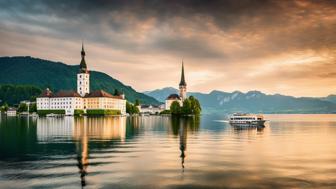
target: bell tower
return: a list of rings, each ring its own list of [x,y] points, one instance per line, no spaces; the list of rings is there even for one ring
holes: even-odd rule
[[[179,85],[179,94],[183,102],[187,97],[187,85],[185,81],[184,70],[184,64],[182,59],[182,64],[181,79]]]
[[[84,46],[82,42],[81,59],[79,72],[77,75],[77,93],[79,93],[83,98],[86,94],[90,93],[90,75],[88,70],[87,67],[85,60],[85,55]]]

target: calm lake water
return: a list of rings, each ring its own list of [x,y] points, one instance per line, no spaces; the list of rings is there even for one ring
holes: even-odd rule
[[[224,121],[225,116],[203,116],[198,119],[174,119],[156,116],[125,118],[127,117],[79,118],[68,117],[62,118],[33,118],[0,117],[0,188],[152,188],[304,188],[336,188],[336,115],[266,115],[266,119],[270,120],[263,129],[253,129],[237,130]]]

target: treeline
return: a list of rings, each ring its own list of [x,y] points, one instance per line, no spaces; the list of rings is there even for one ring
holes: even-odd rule
[[[126,102],[126,113],[131,114],[139,114],[140,112],[137,106],[141,105],[140,104],[140,102],[137,98],[134,104],[132,104],[127,101]]]
[[[26,100],[35,101],[36,97],[41,94],[42,90],[39,88],[35,86],[29,85],[19,85],[3,84],[5,85],[0,85],[0,105],[7,104],[10,106],[17,105],[21,102],[20,101]]]
[[[180,103],[176,101],[173,102],[170,107],[170,113],[173,115],[200,115],[201,111],[201,107],[199,102],[195,97],[191,96],[190,97],[184,100],[182,106],[180,106]]]

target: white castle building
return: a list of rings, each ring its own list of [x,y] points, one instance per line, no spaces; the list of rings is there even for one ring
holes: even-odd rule
[[[180,106],[184,105],[183,104],[183,102],[187,97],[187,85],[185,81],[184,70],[184,64],[182,60],[182,64],[181,79],[179,85],[179,94],[170,94],[167,98],[165,102],[165,109],[168,110],[170,109],[171,104],[175,101],[179,102]]]
[[[85,59],[85,53],[84,48],[82,43],[81,59],[79,72],[77,75],[77,92],[73,91],[60,91],[54,94],[52,91],[47,88],[36,100],[37,104],[37,110],[64,110],[66,115],[73,115],[75,110],[119,110],[122,114],[126,114],[126,102],[124,94],[118,96],[114,96],[102,90],[95,91],[90,93],[90,76]]]

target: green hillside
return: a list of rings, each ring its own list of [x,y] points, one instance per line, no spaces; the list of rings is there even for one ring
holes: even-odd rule
[[[79,67],[77,66],[71,66],[60,62],[56,62],[29,57],[0,57],[0,68],[1,72],[0,77],[0,84],[30,85],[34,85],[43,89],[47,87],[51,88],[53,91],[64,90],[76,90],[76,77]],[[113,94],[115,89],[121,90],[125,93],[127,100],[133,102],[138,98],[142,103],[151,104],[159,104],[157,100],[142,93],[137,92],[129,86],[125,86],[124,84],[104,73],[95,71],[90,71],[90,83],[91,91],[101,89]]]
[[[35,97],[41,94],[42,90],[39,88],[35,86],[25,85],[10,85],[6,84],[4,85],[0,85],[0,105],[6,103],[9,105],[16,105],[20,103],[20,101],[27,100],[35,100]]]

